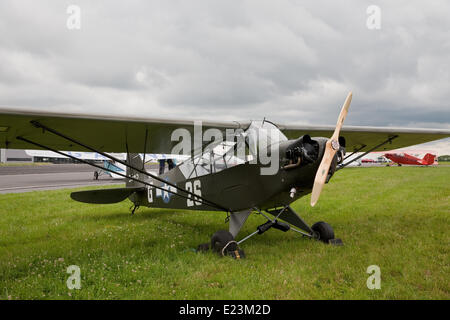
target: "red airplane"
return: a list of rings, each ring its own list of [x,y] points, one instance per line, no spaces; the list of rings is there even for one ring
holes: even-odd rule
[[[406,153],[388,153],[384,154],[384,156],[389,159],[393,162],[398,164],[401,165],[403,164],[408,165],[426,165],[426,166],[434,164],[436,156],[430,153],[428,153],[421,159],[413,156]]]

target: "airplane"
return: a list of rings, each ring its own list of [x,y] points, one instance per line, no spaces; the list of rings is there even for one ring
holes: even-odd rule
[[[126,173],[126,166],[111,160],[110,159],[95,152],[65,151],[61,151],[62,154],[46,150],[24,150],[30,157],[53,158],[68,158],[69,155],[78,159],[97,161],[102,161],[104,169],[94,170],[94,180],[98,180],[99,176],[106,175],[112,179],[125,179],[116,173]],[[181,161],[188,158],[188,156],[181,155],[161,154],[145,154],[146,163],[164,160]],[[122,153],[118,154],[112,154],[120,160],[126,160],[126,153]],[[142,154],[141,157],[145,157]]]
[[[426,166],[433,165],[435,162],[436,155],[434,155],[430,153],[428,153],[421,159],[411,155],[403,152],[400,152],[396,153],[393,152],[389,153],[385,153],[384,156],[393,162],[398,164],[399,166],[404,165],[422,165]]]
[[[348,167],[361,167],[362,165],[362,161],[360,160],[357,160],[353,161],[346,166]]]
[[[350,161],[356,161],[370,152],[396,149],[449,137],[450,129],[394,128],[390,127],[342,126],[352,99],[352,93],[348,93],[335,126],[282,125],[271,122],[265,119],[242,122],[236,121],[205,121],[200,123],[193,120],[132,117],[72,113],[38,112],[32,110],[0,108],[0,147],[19,149],[43,149],[63,154],[60,150],[80,150],[99,153],[109,159],[126,166],[127,170],[122,176],[127,180],[124,188],[118,188],[71,192],[71,199],[84,203],[95,204],[118,203],[128,198],[133,204],[132,215],[140,207],[225,212],[229,230],[220,230],[213,234],[209,242],[198,246],[198,250],[212,250],[223,256],[230,256],[236,259],[246,256],[240,244],[256,235],[260,235],[272,229],[297,232],[301,236],[331,244],[342,245],[342,240],[335,238],[333,227],[321,220],[311,226],[289,205],[300,198],[311,194],[310,204],[315,207],[324,186],[337,171],[349,164],[348,158],[357,153],[363,153]],[[151,152],[191,155],[188,159],[177,165],[174,169],[159,175],[145,171],[145,162],[140,155]],[[256,231],[237,241],[237,235],[252,212],[268,220],[257,227]],[[127,153],[126,161],[113,156],[111,152]],[[181,142],[189,142],[190,152],[179,148]],[[224,133],[226,140],[216,138]],[[104,168],[91,162],[93,167]],[[346,157],[346,150],[352,151]],[[216,132],[214,136],[206,133]]]
[[[93,152],[67,151],[63,151],[60,153],[62,154],[46,150],[31,150],[24,150],[28,155],[32,157],[49,158],[59,158],[57,159],[66,158],[70,158],[67,156],[72,156],[73,158],[94,161],[101,161],[105,170],[101,169],[94,171],[94,180],[98,180],[101,175],[106,175],[112,179],[123,179],[123,177],[115,173],[117,172],[122,173],[126,173],[126,167],[120,164],[116,164],[108,158],[97,153]],[[124,154],[118,154],[114,156],[125,159]]]

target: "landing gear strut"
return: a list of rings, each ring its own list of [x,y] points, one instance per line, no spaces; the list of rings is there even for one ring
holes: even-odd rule
[[[286,232],[290,230],[290,226],[287,224],[283,222],[277,220],[271,221],[273,220],[270,220],[265,223],[257,227],[257,230],[251,234],[239,241],[238,244],[240,244],[245,241],[249,239],[255,235],[258,234],[260,235],[267,231],[272,227],[281,231]]]
[[[134,214],[137,209],[139,209],[140,205],[135,203],[136,204],[134,204],[130,207],[131,215],[135,215]]]
[[[293,210],[290,205],[278,210],[266,211],[276,217],[272,220],[258,209],[255,209],[269,221],[257,227],[256,231],[239,241],[238,245],[257,234],[262,234],[272,228],[280,230],[284,232],[291,230],[301,234],[303,236],[318,240],[328,244],[339,245],[343,245],[342,239],[336,239],[332,227],[328,224],[322,221],[316,223],[310,228]],[[279,221],[278,217],[288,222],[288,223]],[[294,226],[301,229],[300,231],[292,226]]]
[[[322,221],[316,223],[311,227],[304,221],[297,214],[289,205],[283,208],[274,210],[267,210],[267,212],[276,218],[271,219],[259,209],[253,208],[268,220],[257,227],[257,230],[239,241],[235,240],[231,232],[223,230],[216,232],[211,239],[211,243],[202,244],[198,246],[197,251],[206,251],[210,249],[218,253],[222,256],[231,256],[236,259],[245,257],[243,250],[239,248],[239,245],[258,234],[260,235],[273,228],[286,232],[290,230],[300,233],[303,237],[307,237],[311,239],[319,240],[325,243],[335,245],[343,245],[342,239],[335,239],[333,228],[330,225]],[[244,214],[242,219],[236,218],[234,227],[229,229],[235,231],[240,229],[247,217]],[[281,219],[287,222],[283,222],[277,219]]]

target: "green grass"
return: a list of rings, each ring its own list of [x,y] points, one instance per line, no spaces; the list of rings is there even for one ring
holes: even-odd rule
[[[351,168],[339,171],[325,188],[318,204],[313,209],[309,205],[309,196],[296,202],[293,206],[308,223],[325,220],[333,226],[336,236],[342,238],[345,244],[341,248],[302,238],[294,232],[283,233],[273,229],[242,244],[248,258],[239,261],[220,257],[212,253],[195,253],[193,249],[199,244],[207,241],[215,231],[226,228],[224,213],[202,212],[190,212],[141,208],[134,216],[129,215],[129,201],[113,205],[88,205],[71,201],[67,190],[0,195],[0,299],[314,299],[450,299],[449,225],[450,221],[450,167],[383,167],[379,168]],[[65,284],[69,275],[65,272],[69,265],[78,265],[81,270],[81,290],[69,290]],[[366,271],[369,265],[378,265],[381,270],[381,290],[369,290],[365,284],[369,275]],[[239,237],[247,235],[265,220],[252,214]]]
[[[10,163],[0,163],[0,167],[8,167],[25,166],[39,166],[52,165],[52,163],[40,162],[12,162]]]

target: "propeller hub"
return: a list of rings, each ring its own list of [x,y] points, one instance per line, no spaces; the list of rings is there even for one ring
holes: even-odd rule
[[[339,150],[340,146],[339,142],[337,140],[333,140],[331,141],[331,145],[333,149],[334,150]]]

